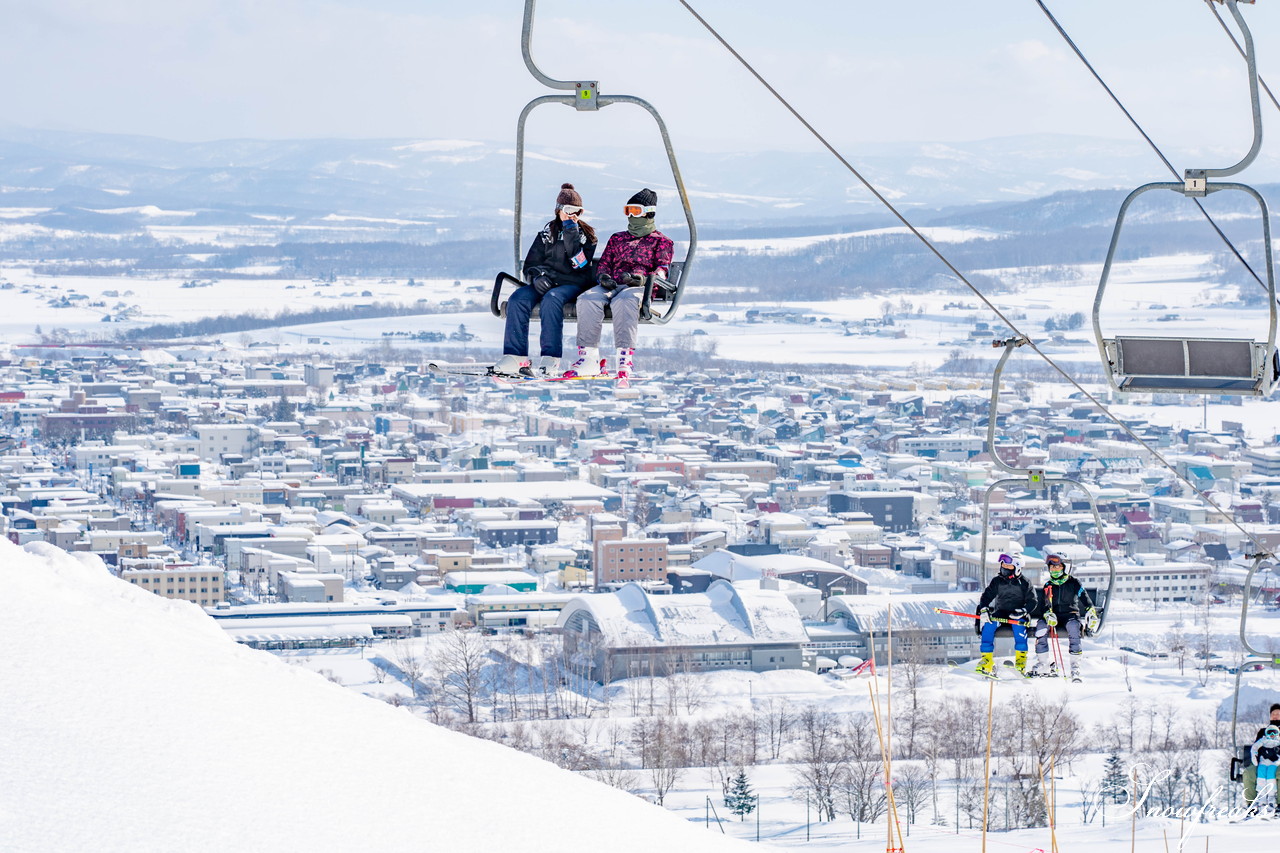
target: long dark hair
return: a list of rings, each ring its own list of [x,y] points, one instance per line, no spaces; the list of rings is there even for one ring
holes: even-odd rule
[[[582,231],[585,238],[588,243],[598,243],[596,232],[594,228],[584,221],[578,220],[578,226]],[[553,241],[558,240],[562,229],[562,223],[557,212],[549,224],[551,237]]]

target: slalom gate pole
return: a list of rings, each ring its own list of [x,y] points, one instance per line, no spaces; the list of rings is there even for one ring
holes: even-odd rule
[[[904,853],[905,849],[892,784],[892,671],[893,651],[892,604],[891,599],[887,606],[886,699],[886,723],[885,728],[886,748],[886,790],[891,813],[886,816],[889,827],[886,853]],[[897,841],[895,846],[895,833]]]
[[[980,614],[957,611],[941,608],[933,608],[934,612],[941,614],[957,616],[973,619],[981,619]],[[1020,625],[1025,628],[1033,627],[1029,621],[1022,621],[1009,619],[1001,617],[989,617],[991,622],[1013,625]]]
[[[893,844],[893,823],[896,819],[897,813],[897,803],[893,796],[893,787],[890,783],[890,776],[888,772],[888,754],[884,748],[884,730],[879,717],[879,694],[870,682],[867,686],[867,692],[872,700],[872,719],[876,724],[876,742],[881,750],[881,765],[884,769],[884,798],[888,804],[888,812],[885,817],[890,831],[890,844]],[[892,848],[886,848],[886,853],[892,853]]]
[[[990,761],[994,695],[994,682],[990,682],[989,687],[989,692],[986,751],[984,763],[983,821],[982,826],[982,853],[986,853],[986,839],[988,828],[988,818],[990,775]]]
[[[1054,775],[1054,761],[1051,756],[1049,767],[1050,789],[1050,807],[1049,812],[1051,836],[1051,845],[1052,853],[1059,853],[1058,843],[1056,837],[1056,779]]]

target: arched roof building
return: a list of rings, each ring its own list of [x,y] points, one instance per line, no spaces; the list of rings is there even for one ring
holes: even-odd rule
[[[801,648],[808,638],[796,608],[780,590],[741,589],[724,580],[714,581],[705,593],[652,596],[637,584],[628,584],[614,593],[578,596],[561,611],[558,624],[564,631],[566,650],[582,669],[582,674],[601,682],[633,676],[719,669],[749,669],[753,671],[800,668],[805,665]]]

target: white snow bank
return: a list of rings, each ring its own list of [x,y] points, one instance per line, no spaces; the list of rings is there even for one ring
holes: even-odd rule
[[[112,577],[95,557],[79,559],[44,544],[23,550],[0,540],[0,750],[0,850],[186,851],[519,850],[701,851],[744,850],[739,842],[705,831],[656,806],[501,746],[449,732],[263,653],[237,646],[195,605],[166,601]]]

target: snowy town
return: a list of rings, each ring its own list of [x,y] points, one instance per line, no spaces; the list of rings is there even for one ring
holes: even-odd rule
[[[1203,796],[1227,775],[1225,713],[1253,723],[1279,695],[1273,670],[1252,664],[1243,689],[1234,678],[1251,658],[1233,633],[1246,584],[1257,624],[1266,625],[1276,608],[1280,577],[1253,559],[1255,543],[1280,543],[1280,440],[1226,419],[1210,428],[1158,426],[1160,410],[1198,413],[1177,395],[1153,398],[1152,417],[1125,420],[1140,442],[1067,386],[1015,380],[999,391],[993,426],[989,386],[840,375],[735,374],[722,368],[655,375],[623,393],[607,382],[513,384],[438,374],[399,360],[194,346],[186,348],[16,348],[0,367],[0,403],[8,429],[0,525],[11,542],[42,554],[40,543],[101,562],[112,575],[148,594],[195,605],[225,636],[433,722],[503,743],[672,808],[753,812],[748,775],[794,807],[810,800],[819,821],[883,822],[887,801],[875,782],[881,763],[865,718],[834,714],[896,666],[903,701],[935,701],[981,722],[987,712],[968,678],[981,646],[972,616],[987,580],[1012,554],[1032,587],[1048,584],[1048,559],[1063,561],[1108,619],[1081,654],[1075,717],[1058,721],[1043,759],[1078,765],[1080,817],[1057,819],[1089,825],[1105,813],[1104,778],[1128,797],[1126,769],[1170,741],[1135,732],[1151,709],[1144,694],[1179,685],[1209,702],[1200,740],[1171,747],[1199,756],[1204,768],[1164,786],[1162,808]],[[972,765],[949,752],[909,718],[893,721],[905,774],[897,805],[906,823],[956,833],[974,829]],[[1027,758],[1012,752],[1000,827],[1045,825],[1049,800],[1015,770]],[[1072,700],[1045,678],[1045,689],[1015,698],[1023,713],[1071,715]],[[824,737],[856,740],[843,775],[822,772]],[[1127,733],[1081,692],[1091,686],[1131,708]],[[993,488],[1002,464],[1075,482],[1044,486],[1027,479]],[[1214,412],[1250,410],[1225,397]],[[723,795],[695,794],[710,781]]]
[[[211,354],[129,350],[116,354],[6,359],[0,403],[11,434],[0,461],[7,475],[0,525],[14,544],[40,542],[101,557],[120,577],[158,595],[201,605],[238,640],[267,649],[329,647],[456,629],[553,630],[579,608],[615,654],[637,641],[608,630],[602,609],[635,599],[646,610],[701,606],[716,583],[735,606],[691,611],[706,616],[707,638],[670,638],[658,620],[645,626],[655,644],[700,670],[718,667],[836,669],[841,656],[871,657],[877,624],[862,601],[888,593],[906,607],[899,630],[919,631],[930,664],[975,657],[972,624],[918,613],[970,604],[1002,552],[1018,554],[1031,583],[1040,581],[1047,553],[1062,555],[1085,586],[1144,606],[1220,604],[1240,592],[1255,542],[1274,549],[1280,539],[1280,434],[1248,442],[1240,425],[1225,421],[1213,431],[1128,423],[1207,498],[1195,495],[1090,404],[1064,396],[1033,403],[1028,383],[1002,394],[994,451],[1008,465],[1071,476],[1080,487],[1005,486],[985,504],[991,521],[985,556],[979,552],[986,484],[1000,473],[985,446],[989,405],[984,393],[870,389],[877,380],[710,374],[656,376],[630,399],[619,399],[607,383],[505,385],[429,374],[414,365],[288,358],[234,361]],[[1102,554],[1104,536],[1118,563],[1113,591]],[[1266,604],[1280,589],[1265,572],[1255,582]],[[616,660],[624,673],[640,662]]]

